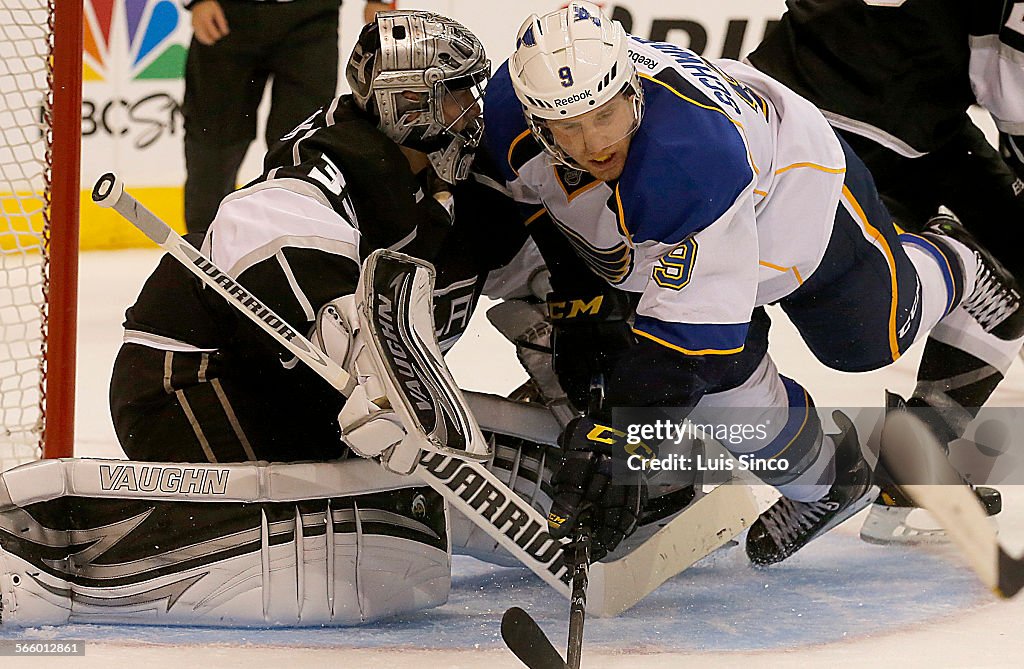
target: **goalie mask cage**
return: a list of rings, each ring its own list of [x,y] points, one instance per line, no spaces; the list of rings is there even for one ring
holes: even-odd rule
[[[66,457],[72,455],[74,410],[78,232],[83,26],[83,0],[0,0],[0,470],[41,457]]]

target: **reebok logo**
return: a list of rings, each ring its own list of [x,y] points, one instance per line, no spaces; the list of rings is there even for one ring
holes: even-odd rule
[[[556,99],[555,98],[554,103],[556,107],[565,106],[593,97],[593,92],[589,89],[564,98]]]

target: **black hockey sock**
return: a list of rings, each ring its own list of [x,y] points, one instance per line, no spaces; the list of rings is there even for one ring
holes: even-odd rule
[[[928,338],[918,373],[918,382],[912,397],[908,401],[908,406],[931,427],[943,446],[960,437],[1004,377],[997,369],[966,352],[933,339]]]

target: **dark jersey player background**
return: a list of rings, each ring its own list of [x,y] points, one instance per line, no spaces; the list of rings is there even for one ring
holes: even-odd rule
[[[777,26],[748,58],[751,63],[812,101],[869,167],[884,202],[901,227],[916,232],[944,205],[1021,281],[1024,277],[1024,255],[1018,240],[1024,228],[1024,183],[1016,174],[1024,174],[1024,154],[1019,147],[1024,131],[1024,2],[994,0],[787,0],[787,10]],[[945,369],[923,363],[910,404],[932,416],[929,424],[944,444],[959,436],[1004,375],[983,361],[933,338],[928,341],[925,359],[944,360]],[[874,505],[860,536],[877,543],[887,543],[901,536],[912,503],[890,486]],[[979,103],[991,116],[1000,132],[1001,155],[969,117],[968,108]],[[991,514],[998,511],[998,490],[978,488]]]
[[[787,0],[787,13],[749,58],[750,62],[816,104],[869,167],[887,206],[903,228],[918,231],[941,204],[949,208],[1021,280],[1024,276],[1024,255],[1016,241],[1024,228],[1024,186],[968,116],[967,109],[977,102],[991,114],[1000,131],[1011,137],[1024,134],[1024,3],[992,0]]]

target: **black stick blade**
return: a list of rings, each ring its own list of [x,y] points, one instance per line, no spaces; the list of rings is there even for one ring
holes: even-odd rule
[[[1013,558],[1000,547],[998,557],[998,578],[997,591],[999,595],[1005,598],[1010,598],[1019,593],[1024,586],[1024,558]]]
[[[525,610],[513,606],[504,613],[501,623],[501,631],[502,637],[509,649],[530,669],[566,669],[567,665],[536,622]]]

